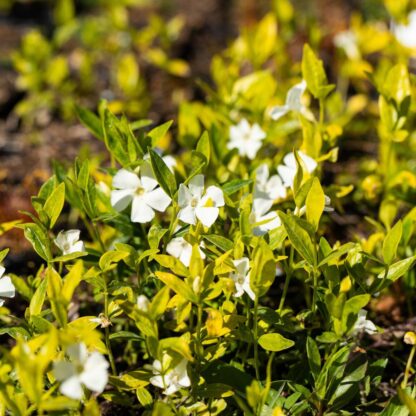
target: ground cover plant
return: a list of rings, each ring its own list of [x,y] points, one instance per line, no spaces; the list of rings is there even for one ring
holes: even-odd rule
[[[211,82],[197,81],[205,96],[198,100],[180,100],[177,119],[155,125],[147,118],[128,118],[126,107],[102,98],[94,110],[73,102],[70,108],[90,134],[106,148],[107,157],[82,154],[70,164],[53,161],[53,173],[31,200],[32,208],[23,219],[1,224],[1,234],[17,227],[36,253],[36,273],[18,275],[0,267],[0,415],[61,415],[137,414],[154,415],[416,415],[413,360],[416,347],[416,332],[413,305],[415,292],[416,172],[413,57],[416,52],[415,4],[410,1],[379,1],[380,16],[352,15],[349,29],[341,31],[333,38],[333,62],[321,60],[324,35],[313,22],[306,22],[307,38],[298,53],[290,54],[290,43],[300,24],[291,1],[278,0],[258,22],[245,30],[221,53],[211,58]],[[399,305],[401,326],[395,327],[389,312]],[[0,252],[1,263],[7,266],[8,248]]]

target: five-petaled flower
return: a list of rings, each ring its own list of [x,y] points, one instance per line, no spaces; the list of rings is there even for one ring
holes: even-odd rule
[[[131,213],[131,222],[145,223],[150,221],[155,217],[155,211],[164,212],[171,202],[171,198],[164,192],[162,188],[158,187],[158,182],[154,177],[153,172],[149,163],[145,161],[140,168],[140,178],[136,173],[123,169],[119,170],[113,179],[113,187],[118,189],[113,190],[111,194],[111,205],[119,212],[123,211],[130,203],[132,204]]]
[[[215,186],[209,186],[204,193],[204,175],[197,175],[189,181],[188,187],[181,183],[179,187],[178,200],[179,207],[181,208],[178,214],[178,218],[185,223],[196,225],[197,218],[204,226],[209,227],[215,222],[219,214],[219,207],[224,206],[224,198],[222,190]]]
[[[171,356],[165,353],[162,358],[162,361],[156,360],[153,362],[152,367],[153,376],[149,380],[151,384],[165,390],[162,392],[166,395],[172,395],[181,389],[190,387],[191,382],[187,372],[187,367],[188,361],[184,358],[174,367],[170,369],[173,360]]]
[[[364,332],[370,335],[372,335],[378,332],[376,327],[374,323],[370,320],[366,319],[367,314],[367,310],[362,309],[358,312],[358,316],[350,335],[354,336],[359,335],[359,334]]]
[[[284,164],[278,166],[277,169],[279,174],[283,181],[283,182],[286,187],[293,187],[294,181],[297,171],[297,166],[295,156],[293,152],[286,155],[283,159]],[[312,158],[301,151],[298,151],[298,155],[304,164],[306,171],[310,174],[315,170],[317,166],[317,162]]]
[[[72,344],[67,348],[66,353],[70,361],[62,361],[54,362],[53,369],[53,374],[56,379],[61,382],[60,389],[59,389],[62,394],[73,399],[81,399],[83,396],[83,385],[93,392],[100,393],[104,390],[108,380],[108,364],[104,357],[96,351],[89,353],[84,343]]]
[[[12,282],[10,277],[8,276],[3,276],[5,269],[3,266],[0,266],[0,306],[4,305],[5,300],[1,298],[13,298],[15,295],[15,287]]]
[[[178,258],[187,268],[190,264],[192,255],[192,245],[188,242],[182,237],[175,237],[167,244],[166,249],[167,253],[176,258]],[[205,253],[199,248],[199,252],[202,259],[205,259]],[[203,243],[201,242],[200,247],[203,247]]]
[[[63,255],[66,255],[79,252],[85,252],[85,247],[83,241],[79,240],[80,234],[80,230],[73,229],[73,230],[64,231],[60,231],[54,241],[57,247],[61,250]]]
[[[242,119],[237,125],[230,127],[230,140],[227,145],[227,149],[237,149],[240,156],[247,156],[250,160],[254,159],[258,151],[262,147],[262,142],[266,136],[265,132],[261,129],[259,125],[256,123],[251,126],[246,119]]]
[[[306,108],[302,102],[302,97],[306,89],[306,81],[302,80],[301,82],[297,84],[290,88],[287,94],[285,104],[281,106],[277,106],[273,107],[270,111],[270,117],[274,120],[278,120],[289,112],[292,111],[300,113],[306,113]]]
[[[246,257],[240,258],[242,259],[233,260],[233,263],[237,271],[230,273],[230,277],[234,282],[235,287],[235,291],[234,296],[237,297],[241,297],[244,292],[254,301],[255,299],[255,294],[252,289],[250,285],[250,278],[249,259]]]

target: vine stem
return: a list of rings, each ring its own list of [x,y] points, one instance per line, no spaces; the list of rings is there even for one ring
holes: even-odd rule
[[[255,372],[257,380],[260,380],[260,376],[258,358],[258,304],[259,300],[257,295],[254,302],[253,331],[254,350]]]
[[[412,364],[412,363],[416,349],[416,345],[413,345],[407,361],[404,376],[404,378],[401,384],[402,389],[406,388],[408,381]]]

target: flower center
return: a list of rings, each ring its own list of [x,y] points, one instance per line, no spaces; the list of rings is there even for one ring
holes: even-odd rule
[[[199,200],[197,197],[193,197],[190,202],[191,207],[195,208],[196,207],[197,207]]]
[[[144,188],[142,187],[138,187],[135,192],[136,195],[139,196],[143,195],[145,192]]]

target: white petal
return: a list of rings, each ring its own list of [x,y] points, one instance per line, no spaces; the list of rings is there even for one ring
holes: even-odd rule
[[[262,164],[256,169],[255,173],[256,183],[259,184],[266,184],[267,181],[269,177],[269,169],[267,165],[268,164]]]
[[[154,376],[149,379],[149,382],[153,385],[160,388],[164,389],[165,387],[163,379],[164,378],[160,375],[156,376]]]
[[[281,178],[277,175],[273,175],[269,180],[266,185],[266,189],[271,199],[275,200],[279,198],[285,198],[287,194],[286,188],[283,185]]]
[[[312,158],[301,151],[297,152],[304,163],[309,173],[311,173],[315,170],[317,166],[317,162]]]
[[[114,188],[123,189],[137,189],[141,184],[139,179],[137,175],[134,173],[125,169],[120,169],[113,178],[113,186]]]
[[[66,352],[69,358],[73,361],[79,363],[84,363],[86,360],[88,356],[88,352],[86,347],[84,343],[76,343],[78,344],[73,344],[68,347]]]
[[[172,383],[165,389],[163,393],[166,395],[171,395],[179,391],[180,387],[178,384]]]
[[[59,381],[62,381],[68,379],[76,374],[76,369],[73,363],[72,363],[68,361],[59,361],[53,363],[53,374],[55,378]]]
[[[292,168],[284,165],[280,165],[276,168],[279,174],[282,179],[285,186],[288,187],[292,187],[294,182],[294,179],[296,175],[296,168]]]
[[[142,196],[136,196],[133,200],[131,214],[131,221],[134,222],[143,223],[150,222],[154,218],[155,214],[154,210],[148,205]]]
[[[61,384],[60,389],[59,389],[62,394],[68,397],[73,399],[80,400],[83,396],[83,391],[80,380],[79,380],[78,376],[73,376],[66,380]]]
[[[0,278],[2,276],[5,271],[5,268],[4,267],[0,265]]]
[[[406,47],[411,48],[416,47],[416,10],[412,10],[408,16],[408,24],[404,25],[400,24],[393,27],[393,31],[399,43]]]
[[[213,207],[197,207],[195,210],[196,217],[199,219],[204,226],[209,227],[214,223],[217,218],[219,214],[219,208]]]
[[[138,309],[142,311],[143,312],[147,312],[149,311],[150,303],[149,299],[144,295],[139,295],[136,302]]]
[[[261,148],[262,144],[262,143],[258,141],[254,141],[246,144],[245,152],[247,156],[250,160],[253,160],[255,158],[258,151]]]
[[[5,276],[1,278],[0,279],[0,296],[2,297],[6,297],[11,298],[15,296],[15,287],[12,282],[10,277],[9,276]]]
[[[243,288],[244,290],[253,301],[255,300],[255,294],[251,288],[250,284],[250,280],[248,279],[247,278],[243,285]]]
[[[71,245],[72,245],[77,241],[79,240],[80,234],[80,230],[79,230],[73,229],[75,230],[69,230],[64,233],[65,235],[66,241]]]
[[[178,214],[178,219],[184,222],[185,223],[195,225],[196,223],[195,208],[194,208],[190,206],[186,206],[180,210]]]
[[[83,384],[90,390],[99,393],[103,391],[107,383],[108,379],[108,364],[104,357],[98,352],[93,352],[87,360],[85,364],[84,370],[80,377]]]
[[[204,188],[204,176],[200,174],[195,176],[189,181],[188,186],[189,190],[193,197],[200,198],[201,198]]]
[[[158,188],[143,195],[144,200],[149,206],[158,211],[163,212],[164,212],[171,202],[171,199],[165,192],[162,188],[158,187]]]
[[[179,207],[184,207],[189,205],[191,201],[192,197],[192,195],[189,190],[184,184],[180,184],[179,186],[178,197],[178,201]]]
[[[291,88],[288,92],[286,100],[286,105],[292,110],[296,111],[300,111],[302,107],[301,99],[306,89],[306,83],[303,79],[303,81],[297,84]]]
[[[289,112],[290,108],[286,105],[282,105],[284,106],[275,106],[270,110],[270,114],[269,112],[271,118],[276,121],[282,117]]]
[[[158,183],[155,177],[150,163],[146,162],[141,165],[140,170],[140,175],[141,183],[143,187],[146,191],[150,191],[154,189],[158,184]]]
[[[256,217],[262,216],[270,210],[273,204],[273,200],[269,199],[261,198],[257,198],[253,200],[253,213],[254,211]]]
[[[224,206],[224,200],[223,191],[219,188],[215,186],[209,186],[207,189],[205,194],[201,201],[200,206],[205,206],[206,202],[210,199],[214,204],[215,207],[219,207]]]
[[[162,158],[165,163],[171,172],[174,173],[174,167],[176,167],[177,163],[176,159],[173,157],[169,155],[167,155]]]
[[[266,135],[266,134],[256,122],[252,127],[251,130],[250,135],[251,141],[261,141],[265,139]]]
[[[77,241],[71,248],[70,253],[81,252],[85,251],[85,246],[83,242],[84,241]]]
[[[174,238],[167,244],[166,249],[167,253],[176,258],[180,257],[183,250],[186,242],[183,237],[176,237],[178,238]]]
[[[244,257],[240,259],[233,260],[233,263],[236,268],[238,273],[241,275],[245,276],[247,273],[249,269],[249,259],[246,257]]]
[[[124,210],[129,205],[132,200],[134,194],[134,190],[128,189],[124,189],[126,190],[113,190],[111,193],[111,205],[116,211],[120,212]]]

